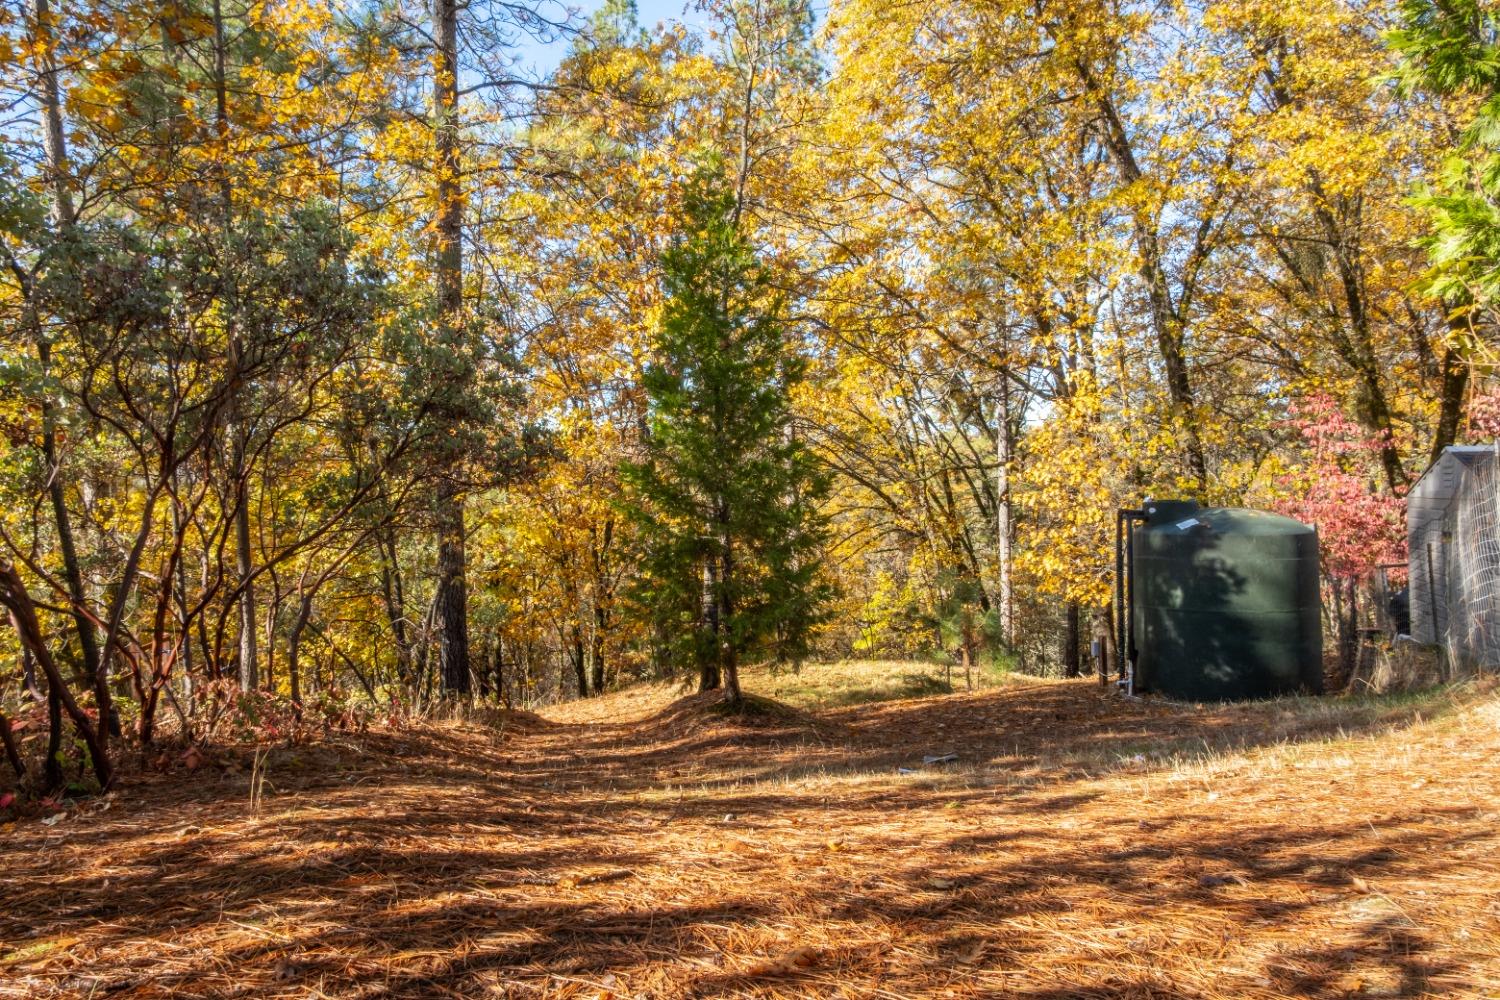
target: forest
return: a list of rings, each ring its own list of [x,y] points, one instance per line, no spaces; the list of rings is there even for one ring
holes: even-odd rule
[[[575,758],[596,782],[621,772],[609,726],[635,725],[638,692],[709,692],[762,719],[718,748],[753,749],[784,725],[826,751],[829,725],[870,726],[825,693],[837,674],[908,663],[905,694],[948,692],[970,707],[901,744],[915,754],[988,719],[979,741],[1093,740],[1099,711],[1127,713],[1099,747],[1225,748],[1273,731],[1288,739],[1395,721],[1409,706],[1288,707],[1281,716],[1176,717],[1166,707],[1108,702],[1103,683],[1116,677],[1115,513],[1156,497],[1273,511],[1317,527],[1327,690],[1342,691],[1372,623],[1388,612],[1372,581],[1405,579],[1406,493],[1446,448],[1500,436],[1495,320],[1500,301],[1500,11],[1488,0],[712,0],[641,10],[624,0],[0,0],[0,738],[0,821],[166,782],[185,795],[212,770],[261,809],[265,761],[316,743],[339,775],[357,738],[381,768],[498,776],[533,808],[550,808],[535,769]],[[777,946],[787,959],[755,967],[772,978],[828,967],[831,945]],[[481,994],[469,966],[383,995]],[[1076,970],[1075,991],[974,995],[1125,996],[1147,979],[1111,986]],[[706,777],[741,760],[707,751],[658,772]],[[483,724],[532,747],[500,761],[465,727]],[[1434,964],[1409,983],[1482,983],[1474,964],[1444,980]],[[1326,995],[1335,981],[1307,979],[1264,996]],[[593,972],[558,995],[616,996]],[[700,995],[670,976],[629,995]],[[259,983],[303,983],[303,960]],[[606,726],[576,743],[548,726]],[[575,891],[594,875],[546,883]]]
[[[1479,3],[842,3],[824,12],[791,0],[704,3],[701,31],[671,20],[647,27],[625,0],[585,13],[543,4],[115,3],[32,2],[4,11],[3,451],[6,691],[49,689],[102,760],[112,738],[151,742],[160,716],[188,735],[222,713],[427,705],[450,693],[526,707],[683,672],[714,684],[724,657],[795,666],[807,657],[939,658],[961,669],[1077,674],[1108,613],[1113,511],[1152,496],[1286,511],[1320,528],[1329,632],[1349,655],[1370,570],[1403,558],[1402,493],[1445,446],[1494,434],[1499,407],[1488,382],[1493,271],[1493,12]],[[537,74],[517,54],[539,39],[563,50],[555,69]]]

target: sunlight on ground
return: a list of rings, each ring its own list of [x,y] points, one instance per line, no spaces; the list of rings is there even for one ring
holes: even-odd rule
[[[542,997],[546,998],[797,997],[1238,998],[1451,997],[1474,1000],[1500,995],[1500,773],[1500,693],[1477,684],[1405,696],[1196,706],[1122,697],[1088,683],[1013,679],[981,692],[905,698],[914,664],[821,664],[790,676],[750,675],[749,690],[799,698],[804,708],[738,719],[666,685],[645,686],[548,710],[549,720],[491,715],[268,750],[266,797],[257,809],[248,798],[250,748],[223,748],[195,777],[140,775],[110,802],[81,803],[52,826],[28,819],[0,838],[8,894],[0,918],[0,996]]]
[[[954,667],[951,673],[939,664],[921,661],[841,660],[803,664],[800,668],[756,666],[742,670],[742,686],[746,692],[781,701],[801,709],[814,710],[969,691],[962,670]],[[696,689],[688,682],[638,684],[597,697],[566,702],[538,710],[545,718],[572,723],[638,720]],[[1010,684],[1036,682],[1032,678],[977,669],[972,672],[974,690],[986,690]]]
[[[841,660],[806,664],[799,669],[758,667],[746,672],[745,689],[806,709],[824,709],[883,701],[969,691],[963,670],[921,661]],[[1011,680],[1009,676],[975,668],[971,675],[974,691],[1001,686]]]

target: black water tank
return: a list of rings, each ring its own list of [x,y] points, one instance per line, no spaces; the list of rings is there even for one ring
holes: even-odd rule
[[[1322,641],[1317,530],[1294,519],[1262,511],[1230,508],[1201,509],[1195,501],[1156,501],[1145,504],[1146,519],[1133,535],[1135,688],[1185,700],[1234,700],[1322,690]]]

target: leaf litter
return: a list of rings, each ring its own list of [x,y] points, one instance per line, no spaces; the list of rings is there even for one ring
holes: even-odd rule
[[[1500,997],[1500,772],[1478,764],[1500,754],[1500,707],[1494,693],[1478,693],[1443,713],[1387,715],[1363,729],[1340,718],[1285,718],[1284,706],[1197,707],[1118,699],[1080,682],[1057,682],[811,713],[723,714],[702,697],[646,706],[636,718],[574,722],[566,705],[525,726],[450,721],[296,748],[260,747],[276,790],[250,809],[250,757],[205,753],[190,774],[130,774],[110,810],[71,811],[66,838],[29,818],[0,833],[0,997],[1078,997],[1186,996],[1208,1000],[1365,996]],[[963,756],[920,782],[894,773],[936,739]]]

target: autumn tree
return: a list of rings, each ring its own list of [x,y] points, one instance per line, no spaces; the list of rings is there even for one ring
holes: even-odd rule
[[[505,268],[477,268],[470,249],[494,245],[482,233],[488,222],[479,193],[480,184],[504,185],[507,160],[506,132],[511,121],[525,114],[530,83],[516,67],[513,49],[522,38],[551,39],[570,29],[568,9],[539,0],[533,3],[460,3],[455,0],[433,0],[429,7],[393,5],[381,27],[399,47],[410,81],[399,97],[410,121],[388,131],[380,153],[399,171],[420,211],[398,219],[412,236],[406,262],[430,288],[431,363],[435,368],[433,409],[448,425],[432,460],[447,471],[438,480],[433,498],[432,525],[436,547],[434,621],[437,627],[438,671],[445,693],[466,697],[471,691],[466,496],[490,482],[495,469],[485,461],[495,454],[487,430],[513,423],[497,413],[514,409],[513,351],[503,312],[504,288],[486,287],[485,271],[504,286]]]

